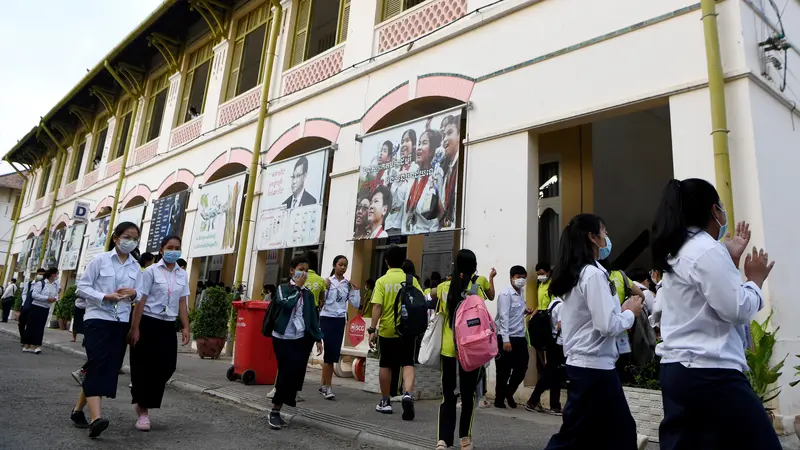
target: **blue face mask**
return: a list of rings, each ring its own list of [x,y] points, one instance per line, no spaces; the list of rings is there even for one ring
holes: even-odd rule
[[[717,206],[717,207],[723,214],[725,218],[725,224],[721,224],[715,217],[715,219],[720,227],[719,233],[718,236],[718,240],[722,240],[726,235],[727,233],[728,223],[727,212],[723,209],[721,207]]]
[[[181,251],[179,250],[166,250],[163,254],[163,258],[166,263],[171,264],[175,263],[181,256]]]
[[[607,259],[610,255],[612,250],[612,243],[609,237],[607,235],[605,238],[606,242],[606,246],[601,248],[599,248],[599,253],[598,258],[599,260],[603,260]]]

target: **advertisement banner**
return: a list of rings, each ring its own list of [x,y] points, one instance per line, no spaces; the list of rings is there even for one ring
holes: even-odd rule
[[[19,254],[18,259],[15,270],[18,272],[28,272],[28,263],[30,258],[33,242],[33,238],[27,238],[23,243],[22,248]]]
[[[52,267],[58,267],[60,259],[62,247],[66,232],[66,228],[61,228],[54,231],[50,234],[50,237],[45,255],[46,262],[44,268],[48,269]]]
[[[127,208],[118,212],[114,226],[124,222],[131,222],[137,225],[141,230],[143,218],[146,206],[146,203],[143,204]]]
[[[189,253],[190,257],[199,257],[232,253],[235,246],[244,191],[246,175],[244,174],[205,185],[200,188],[200,196],[197,213],[194,220],[194,226]]]
[[[258,250],[264,250],[316,245],[320,239],[322,228],[322,204],[326,178],[328,150],[324,150],[307,154],[273,164],[267,167],[262,176],[262,189],[256,233],[257,238],[256,245]]]
[[[160,249],[160,243],[162,239],[170,235],[176,235],[182,238],[182,234],[189,191],[183,191],[155,200],[153,203],[150,227],[146,250],[148,252],[157,253]]]
[[[86,223],[79,223],[67,228],[64,246],[60,261],[59,270],[73,270],[77,269],[81,249],[86,228]]]
[[[85,240],[84,238],[85,247],[81,261],[79,273],[83,273],[84,269],[95,256],[106,251],[105,243],[109,230],[110,215],[102,218],[93,220],[89,223]]]
[[[354,239],[373,239],[399,235],[424,234],[454,229],[459,178],[458,173],[458,161],[461,142],[461,110],[446,112],[364,137],[362,144],[362,157],[354,224]]]
[[[30,258],[29,257],[28,272],[33,272],[37,270],[40,266],[41,262],[42,247],[44,246],[44,239],[43,234],[34,238],[33,245]]]

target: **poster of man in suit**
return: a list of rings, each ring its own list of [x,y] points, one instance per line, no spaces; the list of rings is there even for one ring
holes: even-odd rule
[[[305,181],[308,174],[308,160],[305,156],[301,156],[296,160],[291,178],[291,187],[292,193],[283,203],[287,209],[303,206],[312,205],[317,203],[317,199],[305,189]]]

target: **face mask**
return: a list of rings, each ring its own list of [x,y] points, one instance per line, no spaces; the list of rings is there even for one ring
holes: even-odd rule
[[[120,239],[119,243],[117,246],[121,253],[128,254],[138,247],[138,241],[129,239]]]
[[[306,272],[303,271],[295,270],[294,274],[293,279],[296,280]]]
[[[163,252],[163,258],[166,263],[171,264],[175,263],[181,256],[181,251],[179,250],[168,250]]]
[[[35,279],[37,280],[35,281],[40,281],[45,277],[42,275],[36,275]]]
[[[524,278],[518,278],[513,281],[514,282],[514,286],[518,288],[523,288],[526,284],[527,280]]]
[[[725,224],[720,224],[720,222],[715,218],[715,219],[720,227],[720,228],[717,240],[721,240],[726,236],[727,232],[728,224],[728,220],[726,211],[718,206],[717,207],[723,214],[725,218]]]
[[[611,254],[612,248],[612,243],[609,237],[607,235],[605,239],[606,241],[606,246],[601,248],[599,248],[599,252],[598,259],[601,260],[605,260]]]
[[[547,281],[548,277],[547,275],[539,275],[537,278],[537,279],[539,282],[543,282]]]

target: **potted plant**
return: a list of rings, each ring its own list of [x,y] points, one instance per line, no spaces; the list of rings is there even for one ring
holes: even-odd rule
[[[54,310],[54,314],[59,321],[60,329],[65,330],[69,330],[69,324],[73,317],[74,308],[77,297],[77,287],[74,285],[67,288],[61,299],[57,302]]]
[[[201,358],[209,357],[215,359],[219,357],[225,345],[228,329],[228,322],[231,306],[228,295],[224,289],[219,287],[206,289],[203,301],[197,310],[194,320],[191,324],[191,332],[197,344],[197,351]]]
[[[22,288],[18,287],[15,292],[14,297],[14,302],[12,307],[13,313],[13,320],[19,320],[20,312],[22,308]]]
[[[770,419],[774,418],[773,408],[766,405],[780,394],[779,386],[774,386],[781,374],[781,370],[785,362],[785,358],[773,366],[770,363],[779,327],[772,332],[768,332],[768,326],[772,313],[762,324],[752,320],[750,331],[752,339],[752,346],[746,350],[746,360],[750,370],[746,374],[750,384],[764,406]]]

